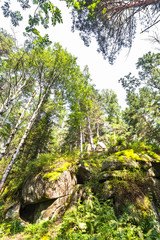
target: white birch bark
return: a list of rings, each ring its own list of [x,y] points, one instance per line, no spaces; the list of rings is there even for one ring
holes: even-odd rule
[[[24,117],[25,113],[30,105],[32,101],[35,96],[36,92],[35,94],[35,91],[29,99],[23,110],[23,111],[19,119],[18,120],[17,124],[16,125],[12,131],[3,149],[0,154],[0,162],[2,158],[5,154],[8,149],[8,146],[9,148],[11,142],[17,131],[18,130],[21,123]]]
[[[38,105],[37,106],[37,107],[32,116],[29,123],[28,124],[28,125],[18,146],[12,157],[10,162],[5,171],[5,173],[4,173],[0,182],[0,193],[2,189],[9,174],[13,166],[16,161],[16,159],[23,144],[26,139],[28,134],[31,129],[34,122],[38,114],[39,110],[42,105],[42,104],[45,99],[45,98],[47,95],[52,85],[53,84],[49,84],[46,91],[42,97]]]
[[[1,115],[8,109],[8,105],[10,105],[12,101],[16,99],[18,95],[22,92],[23,87],[26,85],[27,81],[26,79],[25,82],[19,87],[15,93],[11,92],[10,92],[8,96],[2,105],[0,109],[0,115]]]
[[[13,103],[10,108],[9,110],[8,108],[8,112],[4,118],[2,118],[2,120],[0,124],[0,129],[2,127],[8,118],[13,109],[16,104],[17,103]],[[1,138],[0,137],[0,139],[1,139]]]

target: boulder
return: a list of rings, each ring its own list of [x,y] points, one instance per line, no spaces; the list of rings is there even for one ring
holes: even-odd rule
[[[99,182],[102,183],[106,181],[107,180],[119,179],[120,180],[125,179],[125,176],[130,172],[126,170],[113,170],[115,171],[111,171],[101,172],[98,177]]]
[[[37,221],[38,222],[40,222],[42,220],[44,221],[52,219],[58,215],[58,214],[62,215],[65,211],[67,209],[73,205],[77,203],[78,199],[81,199],[83,197],[84,191],[83,187],[80,184],[76,186],[75,189],[71,195],[69,195],[56,199],[46,210],[42,211],[40,216]]]
[[[106,151],[107,149],[106,145],[102,142],[98,142],[96,146],[96,151],[99,151],[97,152],[102,151]]]
[[[77,179],[75,174],[68,171],[64,171],[58,179],[54,181],[50,179],[43,178],[41,174],[38,175],[27,180],[22,190],[22,201],[20,209],[20,217],[25,221],[32,223],[47,220],[53,219],[55,216],[63,214],[65,210],[74,204],[80,199],[81,199],[84,194],[84,190],[82,185],[77,183]],[[82,175],[86,176],[86,172],[80,168],[79,173],[82,177]]]
[[[72,193],[77,182],[76,176],[69,171],[64,171],[60,177],[57,180],[53,181],[50,179],[43,178],[40,174],[32,178],[27,180],[27,181],[23,187],[22,192],[22,198],[23,204],[28,204],[41,202],[45,200],[46,199],[55,199],[72,194]]]
[[[16,218],[20,217],[19,216],[20,204],[20,202],[14,202],[13,204],[9,206],[5,212],[5,219],[10,221],[15,219]]]
[[[121,170],[125,168],[130,169],[135,168],[139,168],[139,165],[136,161],[132,160],[124,161],[124,162],[112,160],[112,161],[109,160],[108,162],[107,160],[103,162],[102,166],[101,171],[106,171],[117,170]]]
[[[96,147],[97,146],[93,144],[93,146],[90,145],[92,144],[87,144],[86,148],[85,149],[86,152],[90,152],[95,151]]]
[[[102,196],[103,200],[107,200],[108,199],[113,198],[114,194],[114,192],[112,188],[112,183],[109,181],[105,181],[103,184],[102,190],[101,193],[101,198]]]
[[[52,219],[56,216],[61,212],[62,213],[64,213],[65,207],[66,209],[66,204],[68,201],[70,197],[70,195],[62,197],[61,197],[55,200],[53,204],[52,204],[46,209],[42,211],[41,210],[40,216],[36,217],[35,215],[34,222],[37,221],[35,222],[46,221]]]

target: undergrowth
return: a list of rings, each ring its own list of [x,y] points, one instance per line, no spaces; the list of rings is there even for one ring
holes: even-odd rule
[[[103,202],[99,201],[98,198],[90,194],[86,200],[82,203],[79,202],[77,206],[73,206],[70,210],[67,211],[62,219],[61,224],[57,225],[56,222],[57,219],[52,220],[35,224],[27,224],[26,226],[22,226],[21,222],[18,220],[6,223],[0,223],[0,236],[3,240],[4,238],[11,237],[7,239],[14,239],[14,234],[21,233],[21,239],[28,240],[32,239],[35,240],[78,240],[122,240],[120,239],[129,240],[139,240],[137,239],[146,240],[155,240],[160,239],[160,234],[158,228],[158,224],[153,215],[147,213],[143,217],[139,216],[138,220],[133,216],[125,213],[119,218],[116,217],[113,204],[110,200]]]
[[[111,201],[101,202],[95,197],[91,195],[90,199],[86,200],[83,204],[79,203],[78,206],[73,208],[65,214],[60,228],[57,237],[54,239],[59,240],[72,239],[101,240],[115,240],[126,239],[130,240],[135,239],[148,239],[156,240],[160,238],[160,235],[158,231],[158,224],[153,216],[147,213],[141,220],[141,224],[138,220],[137,222],[134,217],[125,213],[118,219],[115,214],[113,205],[112,205]]]

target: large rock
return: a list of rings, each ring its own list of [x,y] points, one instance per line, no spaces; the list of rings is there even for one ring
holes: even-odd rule
[[[53,181],[49,179],[44,178],[40,175],[38,175],[28,180],[25,184],[22,190],[22,198],[23,204],[28,204],[41,202],[45,200],[46,199],[55,199],[66,196],[72,193],[77,182],[76,176],[69,171],[64,171],[60,177],[55,181]]]
[[[14,202],[13,204],[9,206],[5,212],[5,219],[7,220],[11,220],[9,221],[16,219],[14,218],[18,218],[19,217],[20,203],[21,202]]]
[[[96,147],[96,145],[95,144],[91,145],[92,144],[87,144],[86,149],[85,147],[85,151],[89,153],[93,151],[95,151]]]
[[[96,151],[101,152],[102,151],[106,151],[107,149],[106,145],[102,142],[98,142],[96,146]]]
[[[44,221],[46,221],[52,219],[56,216],[61,212],[62,213],[64,213],[64,211],[66,207],[66,203],[69,201],[70,195],[62,197],[61,197],[57,199],[46,209],[42,211],[41,210],[40,216],[35,216],[34,221],[39,222],[43,220]]]
[[[114,197],[114,193],[112,183],[111,181],[105,181],[102,185],[102,187],[101,196],[103,200],[106,200]]]
[[[115,170],[113,171],[108,171],[102,172],[98,175],[98,179],[100,183],[102,183],[106,181],[107,180],[119,179],[120,180],[124,179],[125,181],[125,176],[130,173],[129,172],[128,170]]]
[[[139,164],[135,161],[134,160],[130,160],[122,162],[120,161],[115,161],[113,158],[112,161],[110,160],[107,161],[107,160],[103,162],[102,166],[101,171],[106,171],[117,170],[121,170],[125,168],[128,169],[135,168],[139,168]]]
[[[72,194],[65,195],[60,197],[56,199],[48,200],[46,199],[45,201],[36,203],[21,205],[20,212],[20,217],[25,221],[32,223],[43,221],[46,221],[52,219],[58,215],[61,216],[64,214],[65,210],[69,208],[73,205],[77,204],[78,199],[81,199],[85,197],[85,193],[84,190],[83,185],[79,184],[77,184],[74,189],[72,193]]]
[[[82,198],[84,194],[84,190],[82,185],[78,184],[80,185],[76,185],[75,189],[71,195],[69,195],[56,199],[46,210],[42,211],[40,216],[37,221],[38,222],[42,220],[48,220],[52,219],[58,215],[59,214],[63,214],[65,211],[67,209],[73,205],[77,203],[78,199],[80,199]]]

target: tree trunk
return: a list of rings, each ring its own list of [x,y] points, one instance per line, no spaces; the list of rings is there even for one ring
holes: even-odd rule
[[[109,5],[106,1],[107,4],[105,4],[102,2],[104,8],[106,5],[108,12],[118,12],[128,9],[132,8],[136,8],[146,6],[157,3],[158,2],[160,1],[158,0],[138,0],[136,1],[128,1],[128,4],[126,1],[122,1],[116,2],[115,6],[114,7],[114,3],[111,2],[110,7]]]
[[[0,129],[2,127],[8,118],[13,109],[13,107],[17,104],[12,104],[12,105],[9,110],[5,117],[4,116],[4,120],[3,118],[0,124]],[[1,139],[1,138],[0,137],[0,139]]]
[[[99,142],[99,123],[97,121],[97,145]]]
[[[83,138],[81,125],[80,123],[80,152],[81,156],[83,152]]]
[[[22,87],[21,85],[13,95],[11,92],[8,94],[8,96],[3,104],[0,109],[0,115],[4,115],[2,114],[7,110],[8,106],[9,105],[10,105],[12,101],[16,99],[18,95],[22,92],[22,88],[26,85],[27,81],[26,79],[25,81],[22,85]]]
[[[94,145],[93,140],[92,131],[90,123],[90,119],[88,115],[87,114],[87,119],[88,129],[89,139],[91,146],[92,150],[94,150]]]
[[[42,97],[39,103],[30,120],[30,122],[29,122],[24,134],[23,135],[23,136],[17,148],[12,157],[10,162],[5,171],[5,173],[4,173],[0,182],[0,193],[2,189],[9,174],[13,166],[16,161],[16,159],[23,144],[26,139],[28,134],[31,129],[34,122],[38,114],[39,110],[43,103],[50,89],[52,84],[49,84],[46,91]]]
[[[24,117],[26,111],[30,105],[31,102],[35,96],[35,91],[30,98],[29,99],[29,100],[24,108],[24,109],[15,127],[12,131],[8,139],[6,144],[5,145],[3,150],[1,151],[0,156],[0,162],[2,158],[6,153],[6,151],[7,151],[9,147],[11,142],[12,142],[12,140],[16,133],[20,125],[21,124]]]

